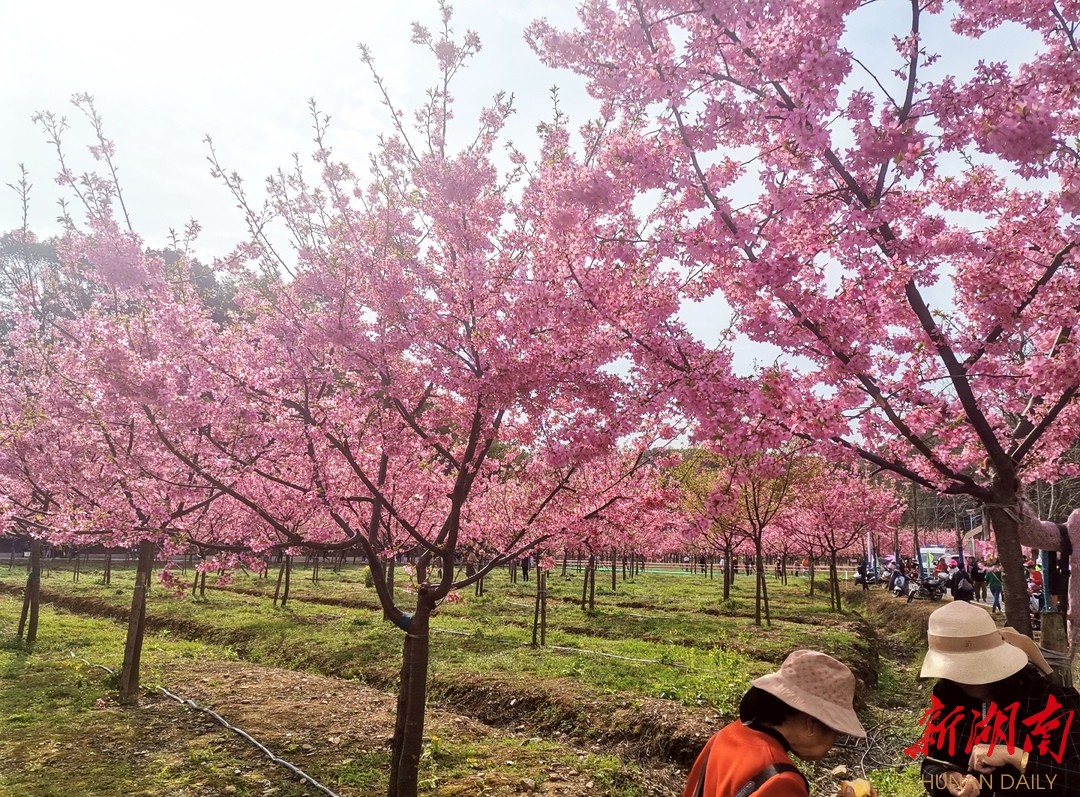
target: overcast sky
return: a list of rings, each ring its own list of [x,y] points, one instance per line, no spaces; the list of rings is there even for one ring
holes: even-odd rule
[[[204,135],[210,134],[225,165],[243,175],[253,189],[278,166],[288,166],[292,152],[310,153],[311,139],[307,102],[312,96],[333,119],[330,139],[337,157],[364,165],[375,135],[386,128],[386,116],[356,45],[366,41],[400,107],[413,108],[434,75],[432,60],[409,42],[411,20],[439,27],[436,0],[319,0],[278,4],[248,0],[198,0],[169,4],[147,0],[7,0],[0,32],[0,184],[16,181],[20,162],[27,164],[34,187],[30,223],[39,234],[56,233],[56,160],[39,128],[29,121],[35,111],[50,110],[70,116],[69,151],[82,156],[91,133],[68,102],[74,92],[94,94],[109,137],[116,142],[121,181],[135,227],[149,245],[164,245],[169,227],[182,228],[188,219],[197,217],[204,231],[195,248],[204,259],[223,254],[244,237],[242,218],[226,190],[209,176]],[[574,25],[574,0],[458,0],[453,26],[478,30],[484,47],[458,85],[459,121],[470,120],[478,107],[500,89],[514,91],[519,110],[509,133],[528,152],[534,149],[528,139],[537,122],[550,116],[549,87],[558,82],[564,107],[578,120],[591,109],[579,79],[543,68],[522,40],[522,30],[541,15],[563,28]],[[907,0],[881,0],[859,13],[849,37],[853,45],[865,45],[870,64],[881,68],[892,57],[893,15],[906,12]],[[953,42],[939,70],[962,69],[980,57],[1002,58],[1031,46],[1031,38],[1012,34],[958,47]],[[707,340],[723,325],[718,302],[686,312],[687,321]],[[15,193],[3,188],[0,192],[0,232],[18,226],[21,212]]]

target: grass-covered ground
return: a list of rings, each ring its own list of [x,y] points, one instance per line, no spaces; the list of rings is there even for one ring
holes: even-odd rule
[[[8,596],[0,598],[0,630],[4,634],[0,648],[0,794],[12,797],[55,797],[163,794],[180,795],[223,794],[261,794],[280,779],[269,762],[263,763],[248,748],[234,741],[226,731],[204,723],[189,723],[181,706],[168,700],[150,700],[139,712],[119,708],[111,698],[116,688],[115,679],[71,656],[97,661],[112,661],[123,638],[116,623],[44,609],[39,640],[31,650],[12,638],[10,620],[20,605]],[[220,659],[228,654],[215,647],[190,641],[155,637],[147,641],[150,658],[157,664]],[[285,784],[274,793],[281,797],[306,794]]]
[[[598,574],[596,610],[584,613],[574,602],[580,595],[580,574],[555,570],[549,579],[548,649],[531,648],[534,581],[510,584],[504,570],[488,580],[486,595],[446,605],[433,620],[431,701],[503,731],[431,732],[425,762],[432,772],[425,782],[430,793],[462,793],[477,794],[480,781],[495,794],[581,786],[582,794],[674,794],[680,768],[685,768],[706,737],[730,718],[750,679],[773,669],[793,647],[816,647],[837,656],[857,670],[867,724],[875,729],[871,747],[846,747],[813,773],[827,794],[835,785],[823,773],[840,760],[872,771],[875,780],[895,795],[920,793],[913,769],[897,772],[899,749],[917,733],[914,723],[926,690],[912,679],[914,654],[858,612],[830,613],[824,595],[809,597],[806,579],[793,579],[785,586],[771,579],[772,626],[754,626],[752,578],[738,577],[731,601],[719,602],[719,583],[699,575],[647,573],[610,589],[610,579]],[[393,690],[400,661],[401,632],[382,620],[361,568],[323,569],[316,585],[301,566],[294,573],[289,606],[283,610],[270,604],[275,580],[239,575],[228,589],[208,589],[205,600],[171,594],[156,586],[147,609],[159,631],[147,638],[146,682],[173,684],[203,667],[218,674],[188,685],[219,701],[231,667],[272,666],[311,677],[328,676]],[[0,603],[0,665],[14,672],[40,667],[39,678],[5,678],[0,687],[0,761],[21,760],[27,748],[8,756],[19,728],[40,739],[78,723],[81,714],[137,724],[138,712],[96,708],[98,699],[109,694],[109,682],[64,658],[71,647],[90,660],[117,668],[122,655],[123,627],[117,623],[50,611],[43,616],[40,642],[31,653],[11,641],[19,604],[9,597]],[[130,600],[131,572],[115,571],[111,587],[101,586],[99,573],[86,569],[77,583],[59,566],[42,579],[46,593],[68,601],[69,610],[123,616]],[[318,764],[327,777],[358,794],[374,793],[386,750],[367,739],[356,755],[333,755]],[[174,768],[158,766],[159,787],[178,794],[227,793],[220,784],[186,792],[168,786]],[[19,706],[44,700],[41,725],[18,726]],[[22,587],[25,570],[0,566],[0,586]],[[38,792],[23,783],[10,794],[51,794],[44,775]],[[199,753],[195,772],[229,770],[229,765],[208,764]],[[106,785],[84,794],[141,793]],[[524,752],[508,753],[504,745],[522,741]],[[363,706],[350,706],[351,716],[364,716]],[[51,683],[61,694],[50,704]],[[665,766],[676,775],[656,775]]]

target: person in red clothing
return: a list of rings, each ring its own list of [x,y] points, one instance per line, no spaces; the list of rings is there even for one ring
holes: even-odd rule
[[[864,738],[866,734],[854,710],[855,677],[843,663],[821,652],[809,650],[796,650],[786,657],[778,671],[754,680],[740,703],[738,720],[729,724],[709,739],[690,771],[682,797],[809,797],[808,783],[791,761],[789,753],[809,762],[821,759],[832,749],[839,733]]]
[[[1028,575],[1028,580],[1031,586],[1031,592],[1034,594],[1043,592],[1043,575],[1041,571],[1037,569],[1034,561],[1028,560],[1025,564]]]

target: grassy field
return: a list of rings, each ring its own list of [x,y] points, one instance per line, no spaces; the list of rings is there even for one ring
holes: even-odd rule
[[[70,797],[74,795],[158,795],[167,783],[169,794],[239,793],[237,783],[270,784],[277,775],[268,764],[264,766],[245,748],[231,741],[223,729],[182,727],[177,720],[183,712],[177,704],[157,700],[136,712],[119,708],[107,698],[115,691],[115,679],[79,660],[112,661],[123,638],[116,623],[47,610],[43,612],[40,638],[32,651],[12,638],[9,620],[19,607],[15,599],[0,597],[0,615],[5,636],[0,651],[0,794],[24,797]],[[155,663],[214,659],[228,655],[213,646],[182,640],[156,637],[148,641],[149,659]],[[293,797],[307,792],[281,788],[279,797]]]
[[[719,582],[684,574],[643,574],[634,581],[619,581],[613,594],[607,577],[597,576],[597,609],[583,612],[574,602],[580,593],[580,575],[555,571],[549,579],[548,648],[531,648],[533,581],[510,584],[504,571],[489,579],[486,595],[445,605],[433,621],[431,701],[467,717],[555,747],[509,756],[497,752],[508,740],[471,743],[468,735],[432,734],[426,752],[428,764],[444,774],[426,779],[429,792],[448,795],[481,761],[485,784],[502,782],[506,794],[552,786],[553,767],[564,766],[574,773],[564,783],[593,783],[584,793],[622,794],[675,793],[677,785],[649,791],[648,767],[683,770],[707,736],[730,718],[750,679],[771,670],[795,647],[817,647],[841,658],[858,672],[864,716],[876,728],[871,748],[840,749],[827,763],[862,764],[890,794],[918,794],[916,777],[895,753],[918,734],[913,721],[925,701],[925,687],[914,681],[911,650],[878,632],[857,610],[831,614],[824,596],[808,597],[806,579],[794,579],[786,586],[770,579],[773,621],[767,629],[753,625],[752,579],[739,577],[731,601],[719,602]],[[272,607],[273,580],[239,575],[228,588],[208,589],[206,598],[178,597],[155,585],[148,609],[158,631],[147,638],[146,681],[151,684],[174,682],[192,657],[228,668],[250,663],[393,690],[400,664],[401,632],[383,621],[359,567],[335,574],[325,567],[317,584],[300,568],[295,570],[288,609]],[[85,658],[116,668],[121,658],[123,628],[117,623],[52,611],[42,620],[42,640],[31,654],[11,640],[18,605],[8,598],[0,606],[0,638],[9,640],[0,663],[14,673],[30,667],[37,676],[3,680],[3,716],[19,715],[24,702],[42,701],[41,726],[31,723],[38,740],[73,724],[79,712],[133,722],[130,711],[93,708],[110,686],[63,658],[69,648],[86,649]],[[130,599],[131,574],[116,571],[111,587],[101,586],[100,574],[85,570],[78,581],[59,567],[42,579],[45,592],[68,601],[70,610],[122,616]],[[351,778],[370,786],[384,751],[369,750],[346,766],[369,770],[369,776]],[[0,567],[0,585],[10,589],[25,583],[25,570]],[[0,718],[0,752],[15,742],[17,721]],[[349,780],[329,760],[319,765],[338,781]],[[832,787],[821,767],[812,772],[826,794]],[[12,794],[51,794],[20,785]],[[85,794],[138,793],[105,788]],[[63,694],[48,703],[54,681]],[[523,756],[536,764],[520,772]]]

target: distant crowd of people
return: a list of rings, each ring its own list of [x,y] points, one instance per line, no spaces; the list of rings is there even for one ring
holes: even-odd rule
[[[997,558],[983,559],[972,557],[962,564],[959,557],[947,557],[941,556],[926,577],[936,580],[954,600],[989,604],[991,613],[996,614],[1003,611],[1002,604],[1003,583],[1001,566]],[[1027,589],[1030,608],[1037,621],[1045,608],[1044,581],[1042,570],[1034,560],[1030,559],[1025,562],[1027,573]],[[886,567],[882,582],[890,591],[895,591],[897,582],[924,578],[919,565],[912,558],[904,557],[898,562],[890,562]],[[858,566],[863,588],[868,588],[870,579],[866,577],[868,569],[865,561]]]

